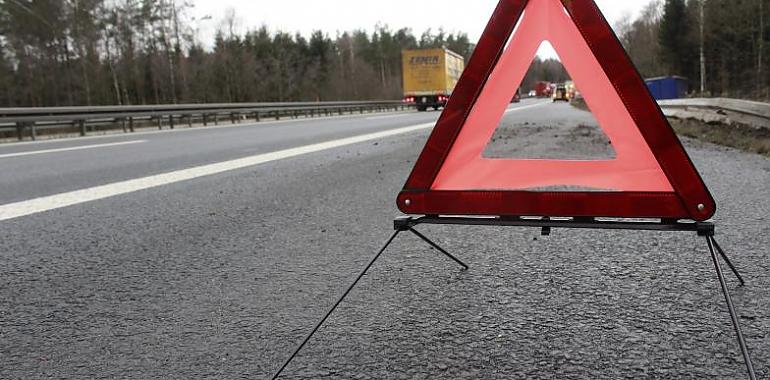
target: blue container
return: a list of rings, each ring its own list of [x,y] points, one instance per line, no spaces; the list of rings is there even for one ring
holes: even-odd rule
[[[675,76],[651,78],[645,81],[651,93],[656,100],[676,99],[683,98],[687,92],[688,88],[688,79],[683,77]]]

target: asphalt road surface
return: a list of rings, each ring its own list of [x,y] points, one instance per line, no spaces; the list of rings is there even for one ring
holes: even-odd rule
[[[217,378],[263,379],[271,375],[391,233],[396,198],[438,114],[417,112],[302,120],[0,146],[0,379],[77,378],[166,379]],[[419,229],[472,266],[466,272],[412,236],[401,236],[284,373],[285,379],[618,379],[746,378],[745,370],[704,239],[689,234],[558,230],[546,238],[533,229],[433,226]],[[770,378],[770,159],[687,139],[686,147],[719,202],[717,237],[749,283],[743,288],[727,277],[760,378]],[[527,100],[512,107],[485,155],[499,157],[612,157],[611,147],[587,114],[564,104]]]

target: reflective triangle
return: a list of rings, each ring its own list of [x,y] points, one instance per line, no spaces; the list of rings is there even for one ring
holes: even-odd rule
[[[715,203],[674,133],[620,44],[592,0],[501,0],[448,104],[430,138],[398,200],[399,209],[409,214],[588,216],[684,218],[702,220],[712,216],[716,208]],[[616,151],[616,159],[591,161],[522,159],[492,159],[481,156],[543,40],[551,43]],[[592,192],[540,192],[532,190],[556,186],[597,189]]]

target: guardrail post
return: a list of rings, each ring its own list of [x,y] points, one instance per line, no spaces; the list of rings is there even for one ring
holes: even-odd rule
[[[17,124],[16,122],[17,137],[19,141],[22,141],[23,139],[23,135],[24,123],[20,122],[18,122]]]
[[[316,104],[310,103],[284,103],[269,105],[260,105],[249,108],[238,108],[236,103],[219,109],[204,106],[200,108],[159,106],[153,107],[110,107],[97,113],[101,116],[94,116],[94,112],[85,108],[78,114],[79,107],[68,107],[74,110],[52,111],[39,112],[40,119],[29,118],[22,121],[12,121],[11,128],[15,126],[17,139],[37,139],[37,123],[33,120],[45,120],[41,118],[61,114],[63,118],[58,123],[50,123],[51,127],[64,127],[62,131],[66,133],[78,132],[82,137],[102,129],[104,121],[110,124],[106,127],[112,130],[121,128],[124,133],[135,132],[135,118],[141,127],[156,125],[160,131],[164,129],[163,123],[167,122],[171,130],[179,124],[191,128],[202,120],[203,127],[211,123],[210,117],[214,116],[214,124],[219,125],[219,116],[229,117],[232,123],[239,124],[252,119],[259,123],[264,118],[279,120],[283,118],[297,119],[301,118],[326,117],[404,110],[413,110],[414,106],[398,102],[370,102],[321,102]],[[38,121],[46,134],[50,125],[46,122]]]

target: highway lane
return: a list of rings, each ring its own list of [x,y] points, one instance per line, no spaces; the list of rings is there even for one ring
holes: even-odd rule
[[[0,177],[0,203],[6,203],[156,174],[268,152],[325,141],[434,121],[440,113],[413,113],[367,116],[273,121],[224,127],[199,128],[187,130],[183,129],[161,133],[148,133],[113,135],[95,139],[75,139],[48,141],[37,144],[13,144],[0,146],[0,170],[6,174]],[[110,149],[85,149],[24,156],[1,157],[7,155],[108,144],[138,141],[142,143],[115,146]]]
[[[126,136],[110,137],[110,141],[67,141],[57,144],[24,144],[20,147],[10,146],[7,153],[0,148],[0,170],[7,170],[8,175],[0,177],[0,185],[4,190],[0,196],[0,204],[17,203],[21,201],[152,176],[164,173],[175,173],[165,178],[152,179],[151,184],[118,184],[112,189],[101,189],[97,195],[90,191],[66,195],[66,202],[54,199],[42,200],[38,204],[0,207],[0,220],[11,218],[38,210],[47,210],[57,205],[77,202],[78,198],[98,198],[102,194],[111,195],[180,180],[175,171],[247,158],[259,163],[277,157],[257,157],[263,154],[355,137],[388,131],[397,133],[410,132],[399,128],[415,126],[430,127],[439,114],[410,112],[370,116],[296,120],[221,128],[202,128],[166,133],[134,134],[129,141]],[[508,112],[527,111],[532,107],[543,105],[543,101],[534,100],[511,106]],[[221,164],[224,168],[202,170],[212,174],[253,163]],[[194,177],[203,175],[199,173],[185,173],[182,177]],[[303,151],[290,154],[304,154],[308,152]]]
[[[273,371],[389,234],[395,199],[427,136],[427,130],[312,153],[0,222],[0,378],[264,378]],[[423,231],[472,265],[465,273],[412,237],[399,239],[286,372],[286,379],[348,378],[742,378],[742,363],[703,241],[690,235],[588,231],[559,231],[545,239],[536,230],[435,227]],[[769,241],[767,189],[770,185],[770,159],[688,140],[686,145],[720,204],[718,237],[750,283],[740,290],[730,281],[759,375],[770,376],[770,267],[765,256]],[[228,144],[250,150],[234,152],[217,146],[215,130],[109,137],[97,143],[143,139],[148,143],[56,153],[13,158],[18,162],[37,161],[36,168],[68,160],[73,165],[109,166],[67,173],[92,173],[80,184],[60,183],[14,199],[18,200],[236,158],[351,134],[297,137],[291,142],[242,141],[262,125],[251,128],[234,127]],[[548,155],[552,149],[605,154],[601,137],[564,122],[544,124],[545,116],[566,120],[586,116],[564,104],[550,104],[509,115],[510,124],[523,128],[498,135],[495,154],[529,149],[530,155]],[[411,125],[438,116],[434,113],[375,119],[358,118],[349,128],[378,131]],[[174,158],[164,166],[132,165],[146,156]],[[45,148],[90,145],[98,140],[73,140],[44,144]],[[4,191],[18,173],[5,166],[0,177]],[[107,159],[117,155],[123,168],[113,169]],[[52,172],[39,182],[60,180]],[[26,145],[20,150],[35,151],[39,145]],[[322,133],[302,125],[303,133]]]

